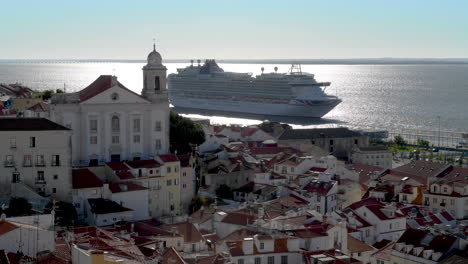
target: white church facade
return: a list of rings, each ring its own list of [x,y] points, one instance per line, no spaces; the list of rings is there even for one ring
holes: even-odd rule
[[[111,161],[152,159],[155,155],[169,153],[169,106],[166,82],[166,68],[162,63],[161,55],[154,49],[148,56],[147,63],[143,68],[144,87],[141,95],[134,93],[119,82],[116,76],[102,75],[87,87],[74,93],[53,94],[49,119],[73,130],[72,140],[72,166],[96,166]]]

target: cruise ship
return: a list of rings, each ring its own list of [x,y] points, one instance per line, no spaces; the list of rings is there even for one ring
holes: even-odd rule
[[[320,118],[329,112],[341,102],[340,98],[325,93],[326,88],[330,86],[330,82],[317,82],[313,74],[301,72],[300,65],[293,65],[288,73],[278,73],[275,66],[275,72],[265,73],[263,67],[261,74],[254,77],[251,73],[226,72],[213,60],[206,60],[203,65],[193,65],[193,60],[191,65],[185,68],[177,69],[177,73],[168,75],[169,98],[172,105],[179,107],[205,110],[222,111],[275,116]]]

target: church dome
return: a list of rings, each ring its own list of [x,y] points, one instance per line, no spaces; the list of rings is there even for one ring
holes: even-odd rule
[[[149,53],[148,57],[147,58],[147,63],[150,65],[161,65],[162,63],[162,58],[160,54],[155,50],[155,46],[153,46],[153,51]]]

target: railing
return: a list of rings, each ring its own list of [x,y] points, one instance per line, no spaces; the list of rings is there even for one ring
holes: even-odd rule
[[[43,179],[36,179],[35,182],[35,184],[46,184],[46,181]]]
[[[4,164],[5,167],[14,167],[15,166],[15,162],[13,161],[5,161]]]

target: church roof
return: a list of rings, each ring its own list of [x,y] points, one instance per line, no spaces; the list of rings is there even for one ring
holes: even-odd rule
[[[87,100],[109,89],[114,86],[113,83],[112,78],[116,78],[115,76],[107,75],[101,75],[92,83],[89,86],[78,92],[80,101],[82,102]],[[116,80],[116,82],[117,86],[127,91],[140,97],[142,96],[138,94],[125,87],[125,86]]]

